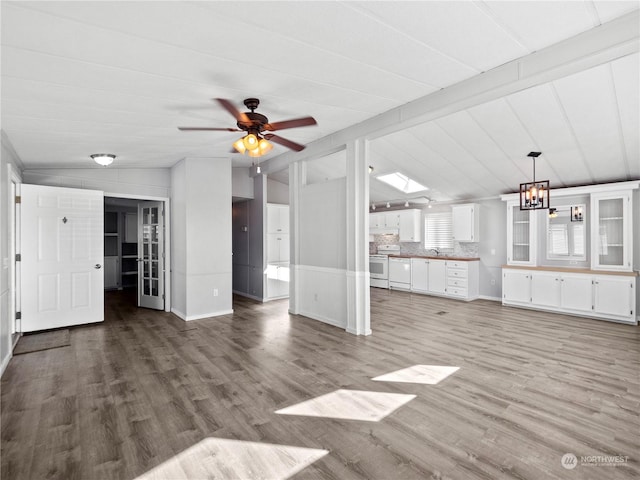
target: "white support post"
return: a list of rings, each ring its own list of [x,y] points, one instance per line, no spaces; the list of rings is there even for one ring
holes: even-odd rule
[[[346,218],[347,222],[347,301],[348,311],[346,331],[356,335],[368,335],[372,333],[370,326],[370,281],[368,267],[369,252],[368,243],[369,218],[368,213],[369,190],[368,153],[368,141],[360,138],[347,144]]]
[[[300,262],[300,251],[299,247],[300,239],[300,234],[299,230],[300,226],[299,214],[300,210],[300,193],[301,189],[306,183],[306,174],[307,170],[305,161],[300,161],[289,164],[289,177],[290,231],[290,275],[289,298],[289,313],[299,315],[299,274],[298,270]]]

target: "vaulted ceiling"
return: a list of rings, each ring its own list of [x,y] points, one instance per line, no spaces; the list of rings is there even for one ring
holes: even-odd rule
[[[277,132],[297,142],[306,144],[399,106],[556,43],[638,9],[638,1],[463,2],[2,2],[2,127],[27,168],[92,168],[89,154],[103,151],[118,154],[115,167],[170,167],[184,157],[225,157],[238,134],[227,132],[178,132],[177,126],[234,126],[234,119],[210,99],[216,97],[229,98],[240,107],[245,97],[260,97],[260,110],[273,122],[305,115],[315,116],[319,125]],[[532,173],[526,152],[542,150],[537,174],[558,186],[640,178],[639,129],[639,62],[638,53],[372,140],[370,152],[375,174],[399,171],[430,187],[426,195],[438,200],[476,198],[512,191]],[[371,198],[376,201],[406,197],[372,179]],[[311,174],[330,178],[343,170],[339,161],[318,162]],[[234,154],[233,166],[249,166],[251,159]],[[276,146],[269,159],[285,152],[284,147]],[[286,182],[286,171],[273,176]]]

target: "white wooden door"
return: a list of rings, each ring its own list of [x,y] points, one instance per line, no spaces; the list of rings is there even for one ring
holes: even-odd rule
[[[411,290],[415,292],[428,292],[428,274],[429,260],[425,259],[415,258],[411,258]]]
[[[602,276],[594,277],[594,308],[595,312],[613,316],[628,317],[633,317],[633,306],[635,295],[634,282],[631,278],[608,276],[604,275]]]
[[[508,302],[527,303],[531,303],[531,274],[525,271],[509,270],[503,270],[503,301]]]
[[[554,272],[531,272],[531,302],[536,305],[555,307],[560,306],[561,283],[559,274]]]
[[[452,221],[453,239],[459,241],[466,242],[473,241],[473,207],[465,205],[463,206],[452,206]]]
[[[575,275],[563,273],[561,280],[561,307],[568,309],[586,311],[592,311],[592,292],[593,290],[592,279],[590,275],[575,274]]]
[[[428,291],[434,293],[445,293],[447,285],[446,261],[442,260],[429,260],[428,277]]]
[[[138,204],[138,306],[160,310],[164,310],[165,306],[164,299],[164,221],[163,202],[143,202]]]
[[[28,332],[103,321],[104,317],[103,235],[104,207],[103,192],[96,191],[22,184],[21,189],[21,332]]]

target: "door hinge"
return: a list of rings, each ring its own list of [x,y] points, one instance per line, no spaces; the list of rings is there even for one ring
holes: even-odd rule
[[[15,261],[17,262],[21,261],[21,253],[20,255],[19,253],[15,255]]]
[[[20,204],[21,202],[21,196],[15,196],[15,202],[16,204]]]
[[[18,320],[22,319],[21,318],[21,312],[16,312],[15,317]]]
[[[592,310],[594,310],[594,305],[592,305]]]

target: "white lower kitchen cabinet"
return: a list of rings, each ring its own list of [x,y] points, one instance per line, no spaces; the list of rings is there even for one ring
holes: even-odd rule
[[[531,272],[531,292],[530,301],[534,304],[552,307],[560,307],[561,287],[560,274],[553,272]]]
[[[428,283],[428,292],[435,294],[445,294],[447,286],[446,265],[446,260],[429,260]]]
[[[450,260],[421,257],[406,258],[390,256],[389,261],[389,288],[400,290],[408,290],[417,293],[447,297],[468,301],[473,300],[479,297],[479,263],[477,259],[469,260]]]
[[[411,258],[411,291],[418,293],[428,293],[428,280],[429,260],[425,258]]]
[[[575,311],[590,312],[593,308],[592,280],[590,275],[574,274],[563,273],[561,276],[561,284],[562,292],[560,300],[560,304],[561,308]]]
[[[593,277],[593,308],[595,313],[609,316],[617,318],[628,318],[634,314],[635,310],[635,277],[618,277],[610,275]]]
[[[533,269],[523,269],[503,268],[503,304],[568,314],[616,321],[633,324],[637,324],[636,309],[636,275],[632,273],[627,274],[619,273],[608,274],[587,270],[583,274],[545,267]]]
[[[507,269],[503,269],[503,304],[510,304],[514,303],[519,304],[525,303],[527,304],[531,302],[531,275],[530,271],[524,271]]]

